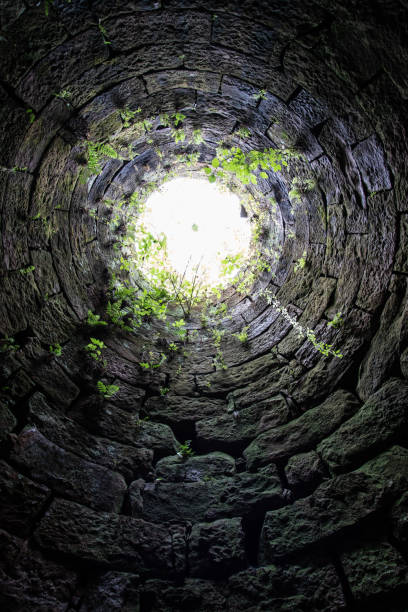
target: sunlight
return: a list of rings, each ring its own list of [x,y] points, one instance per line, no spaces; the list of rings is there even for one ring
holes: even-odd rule
[[[165,184],[148,198],[145,210],[139,219],[153,235],[166,234],[169,264],[181,275],[185,274],[186,280],[192,280],[197,266],[200,279],[209,286],[216,286],[221,280],[221,260],[227,256],[235,256],[240,253],[243,258],[248,257],[251,229],[248,219],[240,216],[240,205],[238,196],[227,190],[221,191],[217,185],[209,183],[207,179],[177,178]]]

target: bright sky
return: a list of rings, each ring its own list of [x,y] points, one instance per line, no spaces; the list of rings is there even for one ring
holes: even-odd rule
[[[145,211],[140,219],[154,236],[162,232],[167,235],[167,248],[171,266],[182,275],[190,258],[189,271],[185,276],[191,280],[193,276],[193,268],[200,262],[200,277],[211,285],[216,285],[220,279],[220,261],[227,255],[235,255],[240,251],[245,257],[248,253],[251,231],[249,220],[240,216],[240,208],[239,197],[228,191],[222,192],[216,184],[211,184],[207,179],[177,178],[166,183],[148,198]]]

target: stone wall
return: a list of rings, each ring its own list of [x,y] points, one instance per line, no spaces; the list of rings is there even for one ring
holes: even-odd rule
[[[164,0],[79,0],[65,1],[3,0],[0,10],[0,82],[2,127],[0,153],[1,225],[0,329],[2,354],[0,399],[1,511],[1,603],[5,611],[264,611],[406,610],[408,574],[408,474],[407,177],[406,173],[407,5],[403,0],[240,2]],[[135,336],[110,325],[97,331],[105,343],[106,368],[100,369],[82,349],[95,330],[86,324],[88,309],[102,313],[107,297],[107,270],[118,231],[110,227],[102,198],[116,198],[160,177],[158,146],[171,165],[171,155],[182,150],[156,118],[151,132],[137,136],[123,124],[119,111],[140,108],[143,118],[183,111],[186,132],[202,129],[201,161],[209,161],[219,140],[233,142],[238,127],[250,128],[249,148],[290,147],[303,155],[292,167],[259,182],[262,194],[277,201],[273,216],[281,251],[273,273],[263,275],[247,297],[230,290],[223,296],[230,316],[223,321],[222,348],[227,369],[215,371],[209,330],[190,323],[188,341],[159,369],[146,373],[139,365],[147,345],[155,348],[156,326],[147,323]],[[84,181],[83,140],[110,139],[121,151],[121,159],[108,160],[94,182]],[[262,295],[266,286],[297,319],[345,356],[322,357]],[[314,181],[314,188],[303,192],[300,205],[289,193],[293,177]],[[104,400],[95,390],[100,378],[121,388],[115,396]],[[184,459],[176,453],[190,439],[195,455]],[[248,325],[248,343],[242,344],[232,334]],[[306,267],[295,273],[294,264],[306,250]],[[326,325],[340,311],[344,322],[338,328]],[[48,346],[61,343],[62,354],[51,356]]]

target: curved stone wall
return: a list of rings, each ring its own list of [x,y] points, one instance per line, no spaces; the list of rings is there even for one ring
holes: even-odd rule
[[[1,356],[0,441],[1,463],[1,603],[7,611],[259,611],[406,610],[408,571],[408,475],[407,178],[406,174],[407,6],[402,0],[247,2],[67,0],[3,0],[1,8],[0,81],[2,125],[0,154],[2,263],[0,310]],[[110,325],[95,329],[87,323],[88,309],[103,315],[107,300],[109,269],[120,230],[110,223],[105,199],[117,200],[162,179],[182,151],[199,152],[201,163],[210,161],[219,142],[239,144],[237,129],[249,128],[246,148],[287,147],[301,154],[289,167],[258,182],[263,204],[275,229],[280,255],[272,272],[263,274],[246,297],[231,288],[222,296],[227,308],[221,343],[226,369],[216,369],[210,330],[190,321],[187,341],[160,368],[146,371],[139,365],[149,351],[159,354],[176,337],[149,321],[134,335]],[[86,182],[84,141],[109,141],[120,153],[119,159],[106,159],[100,175]],[[315,329],[317,338],[341,351],[343,359],[321,355],[264,296],[266,287],[302,326]],[[188,144],[175,142],[159,114],[183,112]],[[139,133],[120,116],[125,108],[154,119],[151,130]],[[85,355],[84,346],[95,335],[106,343],[104,368]],[[98,380],[120,387],[116,395],[103,400],[95,388]],[[314,185],[296,197],[290,194],[294,177],[299,185]],[[186,440],[191,440],[194,456],[177,455]],[[248,325],[248,343],[240,343],[234,334]],[[205,142],[193,146],[189,137],[199,128]],[[306,265],[299,270],[294,265],[305,252]],[[61,354],[51,355],[48,347],[61,344]],[[343,325],[327,325],[340,312]]]

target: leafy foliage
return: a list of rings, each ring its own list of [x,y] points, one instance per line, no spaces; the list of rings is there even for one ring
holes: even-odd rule
[[[120,387],[116,385],[112,384],[108,385],[104,384],[102,381],[98,381],[97,384],[97,389],[100,394],[101,395],[106,399],[108,399],[112,397],[119,391]]]

